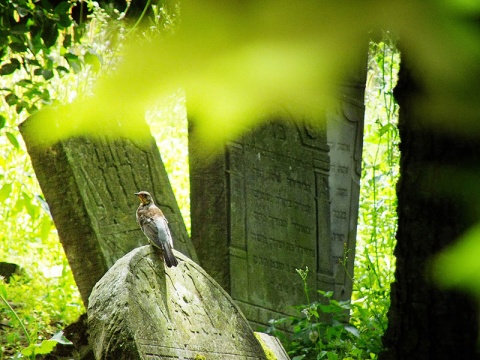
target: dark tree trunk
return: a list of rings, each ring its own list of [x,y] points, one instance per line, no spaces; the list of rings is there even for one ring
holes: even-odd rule
[[[400,77],[395,93],[400,106],[399,126],[401,142],[400,180],[397,186],[398,204],[398,225],[396,254],[397,262],[395,280],[391,288],[391,305],[388,316],[389,324],[383,340],[385,351],[380,356],[380,360],[447,359],[477,359],[478,320],[477,309],[473,301],[463,294],[451,291],[440,291],[430,280],[428,275],[429,263],[433,255],[455,241],[474,221],[472,214],[473,196],[467,194],[468,188],[462,182],[464,172],[480,165],[480,138],[473,136],[464,139],[457,133],[450,132],[438,124],[434,124],[417,106],[418,100],[426,94],[408,59],[403,53]],[[462,119],[450,119],[456,122],[461,126]]]

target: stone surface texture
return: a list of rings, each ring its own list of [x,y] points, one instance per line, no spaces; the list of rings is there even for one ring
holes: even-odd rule
[[[216,359],[265,359],[265,354],[245,318],[227,293],[199,266],[178,252],[174,252],[180,262],[177,268],[166,268],[157,251],[149,245],[134,250],[118,261],[95,286],[89,299],[88,318],[90,339],[96,359],[193,359],[197,358]]]

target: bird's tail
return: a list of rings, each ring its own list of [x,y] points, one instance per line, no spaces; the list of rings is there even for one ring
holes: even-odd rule
[[[163,250],[164,259],[166,264],[169,268],[174,267],[175,267],[178,265],[178,261],[173,253],[173,251],[169,244],[165,244],[163,247],[164,252]]]

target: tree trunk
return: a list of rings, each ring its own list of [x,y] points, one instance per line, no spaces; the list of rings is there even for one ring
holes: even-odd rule
[[[400,106],[399,126],[401,142],[400,180],[397,186],[398,204],[398,221],[397,244],[395,251],[397,262],[395,280],[391,288],[391,305],[388,316],[389,324],[383,340],[385,350],[380,356],[380,360],[431,359],[479,359],[476,349],[478,335],[477,308],[472,300],[463,294],[451,291],[440,291],[430,280],[428,275],[429,263],[433,255],[455,241],[473,222],[470,210],[474,200],[463,181],[462,173],[480,164],[480,141],[478,137],[463,138],[457,133],[449,132],[438,123],[434,123],[425,113],[418,110],[418,101],[427,93],[421,85],[409,59],[402,52],[402,62],[399,82],[394,92]],[[450,119],[460,124],[463,119]]]

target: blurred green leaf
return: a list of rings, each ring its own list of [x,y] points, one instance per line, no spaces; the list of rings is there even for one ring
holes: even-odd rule
[[[97,72],[100,70],[101,66],[101,59],[99,56],[99,55],[92,51],[88,51],[84,56],[84,60],[86,64],[89,64],[92,68],[93,71]]]
[[[1,129],[5,126],[6,122],[6,120],[5,116],[1,115],[0,116],[0,129]]]
[[[7,104],[11,106],[16,104],[18,101],[18,96],[15,94],[11,93],[6,96],[5,95],[5,100],[7,103]]]
[[[13,133],[9,132],[6,132],[6,135],[8,139],[13,146],[18,149],[20,146],[18,141],[16,137]]]
[[[79,59],[78,60],[78,56],[70,53],[66,53],[65,55],[64,53],[64,57],[67,61],[69,65],[73,70],[76,73],[80,72],[82,68],[82,65]]]
[[[48,237],[52,229],[52,222],[50,218],[46,216],[45,215],[42,219],[41,224],[39,230],[39,235],[41,239],[46,240]]]
[[[25,44],[17,42],[13,42],[9,44],[9,46],[13,52],[17,52],[20,53],[26,51],[27,51],[28,48]]]
[[[0,75],[7,75],[11,74],[16,70],[20,68],[20,62],[16,59],[12,59],[9,61],[11,62],[4,65],[0,68]]]
[[[23,79],[16,82],[16,84],[17,86],[26,87],[30,85],[32,85],[32,81],[29,79]]]
[[[12,183],[5,183],[0,190],[0,202],[3,202],[9,197],[12,190]]]
[[[51,353],[57,344],[57,341],[50,339],[48,340],[44,340],[39,344],[32,344],[22,350],[21,353],[25,356],[29,356],[47,354]]]
[[[2,282],[4,281],[0,281],[0,297],[2,297],[4,301],[5,299],[6,301],[7,296],[7,292],[5,284]]]
[[[58,37],[58,29],[57,24],[53,21],[49,21],[43,26],[43,30],[41,36],[41,37],[46,47],[49,48],[55,45],[56,41]]]
[[[72,5],[73,4],[67,1],[62,1],[64,2],[60,2],[55,8],[54,11],[57,15],[61,15],[68,14]]]
[[[468,291],[480,296],[480,283],[478,280],[480,272],[480,222],[461,236],[456,243],[443,251],[433,260],[433,274],[436,281],[441,287],[448,288],[460,288]]]

